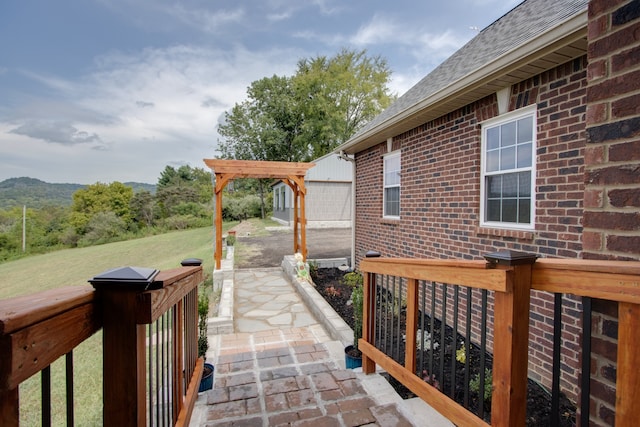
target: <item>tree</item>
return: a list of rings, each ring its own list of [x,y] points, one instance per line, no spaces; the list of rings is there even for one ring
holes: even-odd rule
[[[225,121],[218,128],[218,132],[225,138],[218,143],[223,158],[246,160],[297,161],[307,156],[307,147],[301,141],[299,137],[303,121],[302,113],[298,107],[298,102],[295,95],[291,78],[275,76],[261,79],[252,83],[248,89],[248,99],[241,104],[236,104],[230,112],[225,113]]]
[[[97,183],[76,191],[73,195],[72,213],[70,222],[76,229],[79,234],[84,234],[88,223],[90,222],[94,215],[100,212],[112,212],[128,226],[131,222],[131,217],[130,202],[133,196],[133,189],[119,182],[114,182],[110,184]]]
[[[133,220],[140,224],[143,224],[148,227],[153,225],[154,216],[155,200],[152,194],[149,191],[143,190],[135,194],[132,198],[130,203],[130,207]]]
[[[192,168],[186,164],[176,169],[167,165],[161,174],[157,184],[157,189],[161,190],[172,187],[184,188],[189,187],[195,190],[198,195],[198,200],[202,203],[210,203],[213,192],[210,172],[200,168]]]
[[[360,128],[387,107],[395,98],[388,89],[391,73],[386,60],[379,56],[367,57],[366,50],[354,51],[344,49],[332,59],[322,56],[299,61],[297,72],[293,80],[295,91],[299,97],[299,106],[305,117],[301,139],[310,147],[313,159],[323,156],[348,139]]]
[[[391,73],[385,60],[380,57],[368,57],[365,50],[357,52],[344,49],[332,59],[323,56],[299,60],[297,73],[292,77],[273,76],[253,82],[248,89],[246,100],[225,113],[224,122],[218,126],[218,132],[224,138],[218,143],[222,158],[252,160],[291,161],[307,161],[325,155],[352,136],[358,129],[389,105],[394,98],[387,87]]]

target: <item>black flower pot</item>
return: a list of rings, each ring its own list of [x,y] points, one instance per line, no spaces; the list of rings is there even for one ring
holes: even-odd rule
[[[348,345],[350,346],[345,347],[345,363],[347,369],[353,369],[358,368],[362,366],[362,353],[352,345]]]
[[[202,378],[199,387],[199,393],[213,388],[214,370],[214,365],[205,362]]]

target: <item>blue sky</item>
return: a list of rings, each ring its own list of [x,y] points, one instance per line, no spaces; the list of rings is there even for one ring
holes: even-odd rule
[[[392,72],[391,90],[400,95],[476,34],[475,28],[483,28],[517,5],[520,0],[397,0],[393,1],[351,0],[184,0],[179,2],[163,0],[0,0],[0,179],[27,176],[50,182],[91,184],[96,182],[129,181],[155,183],[166,165],[204,167],[203,158],[215,157],[218,135],[215,128],[226,110],[243,101],[250,82],[273,75],[293,75],[298,59],[334,55],[342,48],[367,50],[368,55],[386,57]]]

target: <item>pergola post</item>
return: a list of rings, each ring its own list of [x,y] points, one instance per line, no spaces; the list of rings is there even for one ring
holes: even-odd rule
[[[294,196],[294,252],[301,252],[305,260],[307,256],[305,224],[306,225],[304,198],[306,191],[304,184],[304,179],[307,170],[315,165],[314,163],[305,163],[258,161],[212,159],[204,159],[205,164],[210,168],[215,175],[214,185],[215,205],[215,269],[221,269],[222,245],[222,191],[230,180],[238,178],[263,178],[280,179],[292,188]],[[300,233],[301,241],[299,244],[298,233],[298,225],[300,225]],[[298,203],[300,203],[300,214],[298,214]]]
[[[294,205],[293,232],[294,243],[293,248],[294,254],[299,251],[299,239],[298,235],[299,215],[299,206],[298,208],[299,194],[298,189],[294,184],[290,184],[293,192]]]
[[[300,229],[301,231],[300,235],[301,239],[300,246],[301,250],[299,251],[303,254],[303,258],[306,262],[307,257],[306,234],[306,223],[305,200],[305,195],[306,191],[304,189],[304,182],[303,187],[299,193],[300,201],[301,218],[300,223]]]
[[[222,246],[222,191],[224,187],[218,188],[217,184],[215,190],[214,188],[216,202],[214,216],[215,214],[215,248],[214,252],[215,262],[215,269],[219,270],[221,268]],[[222,180],[216,179],[216,182],[220,182]]]

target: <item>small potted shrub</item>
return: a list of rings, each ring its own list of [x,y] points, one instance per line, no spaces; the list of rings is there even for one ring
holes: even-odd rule
[[[198,298],[198,314],[199,318],[198,323],[199,330],[198,341],[198,356],[204,358],[206,361],[206,353],[209,347],[208,342],[207,329],[209,306],[209,298],[207,294],[206,289],[202,289],[199,293]],[[214,365],[205,362],[202,378],[199,387],[199,392],[202,392],[211,389],[213,386]]]
[[[363,314],[363,278],[361,273],[356,271],[346,273],[343,279],[344,283],[352,288],[351,301],[353,306],[354,316],[354,340],[352,345],[345,347],[345,360],[346,368],[351,369],[357,368],[362,366],[362,354],[358,347],[358,341],[362,336]]]

